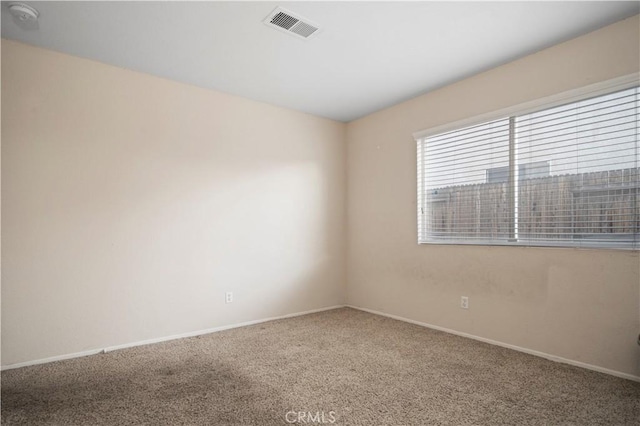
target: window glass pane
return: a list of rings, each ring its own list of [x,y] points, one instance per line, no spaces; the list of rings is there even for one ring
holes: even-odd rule
[[[509,230],[509,215],[507,186],[509,151],[509,119],[503,119],[428,138],[424,141],[421,154],[423,216],[422,240],[489,240],[497,238],[507,238]]]
[[[637,128],[638,118],[638,88],[628,90],[522,116],[516,118],[516,160],[520,169],[529,164],[548,164],[547,175],[521,175],[518,180],[517,226],[519,239],[542,242],[566,241],[573,245],[633,243],[638,236],[638,167],[639,161]]]

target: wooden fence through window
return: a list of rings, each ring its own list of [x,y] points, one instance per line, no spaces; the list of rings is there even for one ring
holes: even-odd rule
[[[546,240],[561,239],[627,237],[640,233],[639,167],[619,170],[560,175],[519,180],[518,185],[517,216],[518,234],[519,239],[542,239]],[[431,238],[472,239],[508,239],[512,214],[509,210],[509,190],[507,182],[498,182],[444,187],[432,190],[427,195],[427,235]]]

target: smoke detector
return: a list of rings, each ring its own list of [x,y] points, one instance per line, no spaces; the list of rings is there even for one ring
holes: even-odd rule
[[[36,22],[40,13],[34,8],[26,4],[22,3],[11,3],[8,5],[8,9],[12,16],[21,22],[25,23],[32,22]]]
[[[263,21],[266,25],[282,32],[304,39],[308,39],[316,35],[320,32],[320,27],[307,19],[300,16],[281,7],[276,7]]]

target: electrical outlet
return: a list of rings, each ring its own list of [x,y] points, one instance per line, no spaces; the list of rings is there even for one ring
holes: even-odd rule
[[[225,295],[225,303],[232,303],[233,301],[233,292],[226,292]]]
[[[466,296],[461,296],[461,302],[460,307],[464,309],[468,309],[469,307],[469,298]]]

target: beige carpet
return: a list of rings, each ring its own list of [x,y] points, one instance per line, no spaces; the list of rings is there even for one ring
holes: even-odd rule
[[[32,425],[223,425],[318,424],[377,425],[477,424],[481,425],[640,424],[640,384],[378,316],[346,308],[201,336],[81,358],[2,372],[2,423]]]

